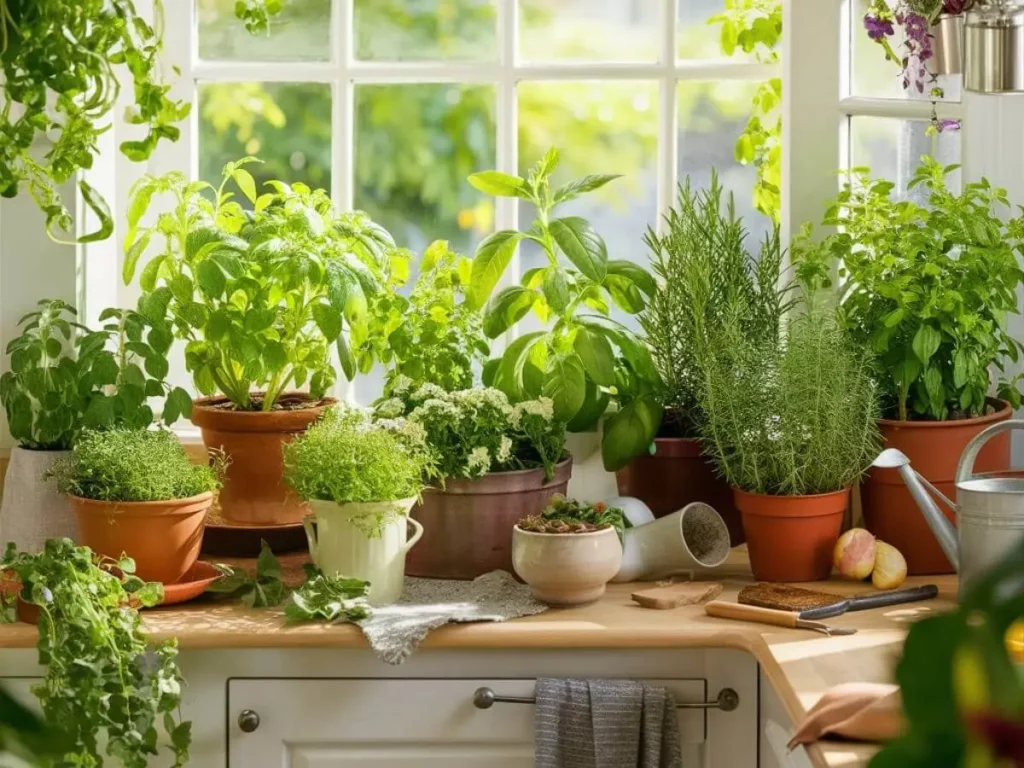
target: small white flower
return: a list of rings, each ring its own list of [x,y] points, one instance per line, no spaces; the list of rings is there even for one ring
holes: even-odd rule
[[[491,463],[490,455],[486,447],[478,446],[472,450],[467,460],[467,468],[470,474],[478,476],[484,474],[489,470]]]
[[[393,397],[381,403],[376,408],[376,413],[379,418],[384,419],[390,419],[397,418],[403,415],[405,408],[404,402],[399,397]]]
[[[409,392],[414,382],[410,377],[403,375],[398,375],[391,384],[391,391],[392,395],[398,398],[404,398]]]
[[[445,400],[448,393],[441,387],[431,383],[424,384],[412,394],[412,400],[419,402],[424,402],[433,399]]]
[[[497,453],[497,461],[502,464],[506,463],[510,460],[513,446],[512,440],[507,435],[501,435],[500,444]]]

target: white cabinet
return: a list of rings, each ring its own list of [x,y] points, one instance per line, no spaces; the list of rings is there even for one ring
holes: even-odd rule
[[[487,710],[474,706],[474,691],[488,687],[500,696],[533,697],[534,680],[482,679],[436,680],[294,680],[230,680],[228,687],[228,707],[233,721],[229,741],[230,768],[403,768],[411,766],[526,768],[533,765],[533,705],[523,703],[497,703]],[[705,714],[703,710],[680,709],[678,715],[682,740],[691,755],[705,740]],[[660,680],[647,681],[671,689],[680,702],[703,701],[706,694],[705,680]]]

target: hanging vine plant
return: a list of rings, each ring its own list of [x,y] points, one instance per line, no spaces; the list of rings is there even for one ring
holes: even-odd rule
[[[743,132],[737,139],[734,150],[735,159],[743,165],[753,164],[757,175],[752,201],[756,209],[778,223],[781,209],[782,78],[774,77],[765,81],[757,88],[752,101],[752,112]],[[755,58],[759,63],[774,64],[779,62],[779,46],[782,34],[782,0],[725,0],[725,11],[709,19],[708,23],[720,25],[720,45],[723,54],[730,57],[742,52]]]
[[[0,0],[0,197],[13,198],[26,189],[45,214],[47,233],[58,242],[68,242],[74,231],[74,220],[61,194],[61,187],[92,167],[99,153],[97,138],[111,127],[111,113],[119,97],[121,75],[131,82],[135,101],[124,116],[128,123],[146,128],[145,136],[120,143],[120,151],[135,163],[148,159],[161,140],[177,141],[181,131],[175,124],[188,116],[192,104],[172,99],[159,59],[163,40],[163,1],[154,0],[154,20],[151,25],[136,9],[132,0]],[[270,19],[282,9],[284,0],[238,0],[234,12],[250,32],[268,32]],[[82,244],[105,239],[113,233],[113,220],[107,203],[83,178],[76,181],[83,201],[98,217],[98,228],[78,239]],[[37,140],[44,137],[51,142],[44,154],[38,152]]]

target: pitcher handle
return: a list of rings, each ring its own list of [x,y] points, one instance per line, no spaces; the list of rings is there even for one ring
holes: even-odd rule
[[[1008,420],[990,426],[975,436],[964,451],[959,462],[954,483],[959,484],[971,479],[974,475],[973,473],[975,461],[979,452],[990,439],[1001,433],[1020,429],[1024,429],[1024,420]]]
[[[308,546],[313,563],[319,568],[318,549],[318,544],[316,531],[313,524],[315,517],[313,514],[308,514],[303,519],[302,523],[306,535]]]
[[[407,541],[403,550],[403,553],[407,553],[420,539],[423,535],[424,529],[421,523],[410,517],[406,518],[408,524],[412,525],[415,529],[413,536]]]

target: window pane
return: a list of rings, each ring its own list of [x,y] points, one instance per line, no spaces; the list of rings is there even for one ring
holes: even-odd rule
[[[280,14],[272,19],[269,33],[255,35],[249,34],[234,14],[235,0],[197,0],[198,43],[200,58],[207,60],[236,61],[328,61],[331,57],[330,31],[332,26],[331,13],[331,0],[288,0]]]
[[[681,59],[716,59],[725,58],[721,48],[721,25],[708,23],[709,19],[723,12],[724,8],[722,0],[677,0],[677,56]],[[731,59],[741,61],[753,60],[754,56],[737,49]]]
[[[658,60],[660,47],[658,36],[660,4],[657,0],[633,0],[627,3],[620,0],[591,0],[554,3],[549,0],[519,0],[519,56],[529,61],[575,60],[627,62]]]
[[[678,157],[679,179],[683,182],[689,175],[693,188],[708,187],[714,168],[725,191],[734,195],[737,214],[742,217],[750,235],[749,243],[752,251],[756,249],[755,245],[772,227],[771,221],[754,208],[753,197],[756,171],[753,165],[741,165],[735,160],[734,145],[744,129],[751,112],[751,101],[760,83],[747,81],[683,81],[678,84]]]
[[[863,23],[865,4],[850,2],[849,6],[853,15],[850,23],[852,56],[849,64],[852,95],[857,96],[883,98],[928,98],[928,87],[923,95],[917,93],[912,87],[906,91],[902,86],[902,65],[885,58],[883,48],[869,38]],[[943,101],[959,101],[961,97],[961,77],[955,76],[940,76],[934,84],[944,90]],[[889,39],[894,50],[901,56],[905,51],[899,27],[895,27],[897,34]]]
[[[522,175],[553,145],[560,150],[560,164],[553,177],[555,187],[586,174],[599,173],[622,174],[622,178],[557,208],[556,216],[577,215],[587,218],[606,242],[610,259],[624,259],[647,265],[648,256],[641,239],[648,226],[655,223],[657,204],[657,86],[653,82],[603,82],[522,83],[519,87],[519,162]],[[546,256],[535,243],[528,242],[521,245],[521,271],[546,264]],[[536,213],[532,205],[522,201],[519,212],[521,229],[528,228]],[[536,326],[536,319],[531,313],[521,327],[528,330]],[[635,328],[635,322],[622,312],[614,316]]]
[[[199,177],[213,183],[219,182],[223,165],[246,155],[255,155],[265,162],[248,166],[260,187],[265,180],[276,179],[288,182],[304,182],[315,188],[331,189],[331,90],[328,84],[202,82],[198,84],[199,104]]]
[[[493,0],[354,0],[356,58],[363,60],[494,60],[496,56],[496,11]]]
[[[870,168],[873,177],[887,178],[896,183],[899,197],[914,197],[915,193],[907,194],[907,184],[918,165],[922,155],[929,154],[945,165],[959,164],[961,155],[960,133],[956,131],[948,131],[933,137],[926,135],[927,121],[868,117],[853,117],[850,121],[850,162],[852,167],[865,166]],[[951,188],[958,191],[961,183],[960,171],[948,177]]]

